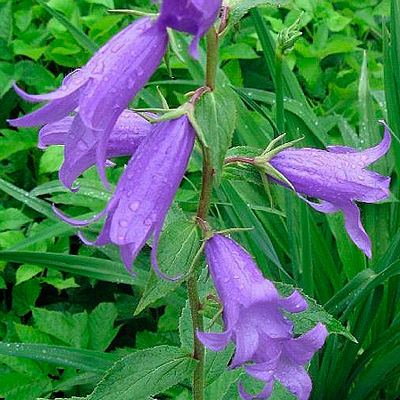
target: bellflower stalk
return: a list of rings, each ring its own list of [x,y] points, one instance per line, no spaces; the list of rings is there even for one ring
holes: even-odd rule
[[[14,86],[18,94],[27,101],[36,102],[49,101],[46,105],[31,113],[20,118],[9,120],[10,125],[25,127],[53,123],[69,115],[72,111],[77,110],[67,137],[65,141],[66,153],[72,154],[95,151],[96,155],[96,163],[101,179],[108,186],[105,174],[105,164],[107,144],[115,123],[128,104],[149,79],[159,65],[165,53],[168,39],[166,29],[156,21],[152,22],[149,18],[143,18],[131,24],[116,35],[99,50],[88,62],[83,68],[74,71],[64,79],[62,86],[51,93],[39,95],[31,95]]]
[[[167,27],[194,35],[194,38],[189,49],[192,56],[197,59],[198,57],[198,44],[200,39],[210,28],[214,23],[222,6],[222,0],[163,0],[161,6],[159,21],[159,23]]]
[[[151,124],[141,116],[129,110],[124,110],[114,126],[107,144],[106,153],[107,159],[122,156],[133,155],[139,145],[147,136],[151,130]],[[59,178],[66,187],[74,191],[78,191],[78,188],[72,188],[73,183],[79,175],[96,163],[96,155],[94,147],[78,146],[73,154],[70,147],[64,147],[64,161],[59,172]],[[65,145],[71,135],[70,131],[75,117],[68,116],[56,122],[44,126],[40,129],[38,147],[44,149],[49,145]],[[107,161],[107,165],[113,165],[113,164]]]
[[[127,269],[131,272],[133,262],[140,251],[152,234],[154,235],[153,245],[151,255],[152,266],[159,275],[168,279],[159,269],[157,263],[157,248],[159,238],[165,217],[185,172],[194,145],[195,133],[186,115],[175,119],[155,123],[151,132],[142,142],[129,162],[123,174],[119,180],[116,190],[103,212],[91,220],[83,221],[77,221],[66,217],[56,210],[57,214],[66,221],[76,226],[84,226],[106,215],[106,220],[102,230],[96,241],[92,243],[83,238],[81,239],[87,244],[102,245],[113,243],[119,246],[122,259]]]
[[[303,200],[318,211],[325,213],[333,213],[340,210],[344,213],[346,230],[354,243],[370,258],[372,256],[370,239],[361,223],[359,207],[353,201],[372,203],[388,198],[389,194],[390,177],[383,176],[375,172],[364,169],[386,154],[391,144],[391,137],[387,125],[382,121],[384,128],[384,138],[377,146],[361,151],[345,146],[328,146],[327,151],[313,148],[288,148],[278,152],[271,157],[267,154],[254,158],[254,164],[262,170],[271,166],[283,176],[292,186]],[[316,203],[300,195],[322,200],[322,203]],[[289,186],[278,179],[274,178],[274,181],[284,186]]]
[[[211,276],[218,294],[223,304],[223,319],[226,331],[218,333],[197,332],[197,336],[205,346],[214,351],[222,351],[231,340],[236,344],[235,354],[230,364],[231,369],[243,366],[248,374],[265,382],[263,391],[255,396],[248,394],[239,382],[239,393],[243,399],[268,399],[272,394],[274,380],[277,380],[300,400],[308,400],[312,386],[311,380],[303,366],[309,362],[316,351],[322,347],[327,335],[326,327],[320,323],[300,337],[293,338],[293,324],[282,312],[297,313],[307,309],[307,303],[296,290],[287,298],[281,298],[272,282],[265,279],[250,255],[232,239],[216,234],[206,242],[205,250]]]

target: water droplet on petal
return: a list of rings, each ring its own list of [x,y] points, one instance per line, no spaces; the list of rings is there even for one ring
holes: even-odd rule
[[[135,202],[131,203],[129,207],[131,211],[137,211],[139,208],[141,203],[139,202],[141,201],[133,201]]]
[[[149,226],[153,223],[153,219],[151,217],[147,217],[144,221],[144,225]]]
[[[124,220],[120,220],[122,221],[119,221],[119,225],[123,228],[129,227],[128,226],[128,221]]]

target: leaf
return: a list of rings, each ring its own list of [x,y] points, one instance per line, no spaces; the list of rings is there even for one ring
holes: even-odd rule
[[[119,331],[119,328],[114,328],[115,321],[118,315],[116,307],[113,303],[101,303],[89,314],[89,322],[88,326],[90,335],[88,347],[90,349],[101,351],[105,351],[109,346]]]
[[[99,47],[92,39],[81,30],[74,25],[66,18],[59,12],[55,10],[50,7],[42,0],[37,0],[46,10],[49,13],[63,25],[64,25],[71,34],[80,45],[86,50],[91,53],[95,53]]]
[[[24,316],[33,309],[36,301],[41,291],[40,283],[36,279],[32,279],[13,287],[12,294],[12,307],[17,316]]]
[[[167,276],[174,277],[180,275],[185,275],[188,271],[199,248],[200,244],[196,225],[182,216],[181,218],[168,225],[164,232],[161,234],[158,250],[158,260],[160,268]],[[136,315],[143,311],[148,306],[177,288],[183,281],[170,282],[160,277],[152,270],[143,295],[135,312]]]
[[[8,208],[0,211],[0,231],[18,229],[23,225],[31,221],[31,218],[28,217],[23,213],[19,210],[14,208]]]
[[[7,158],[11,155],[19,151],[37,147],[37,134],[35,129],[25,129],[21,131],[17,131],[5,129],[1,130],[0,143],[0,160],[3,160]]]
[[[147,399],[148,396],[155,395],[181,382],[190,377],[196,366],[196,361],[190,357],[188,353],[176,347],[164,346],[160,346],[154,348],[142,350],[136,352],[120,360],[113,366],[88,398],[88,400],[138,400]]]
[[[47,362],[62,367],[72,367],[78,369],[100,373],[104,373],[111,367],[118,357],[114,355],[90,350],[75,349],[70,347],[33,343],[12,343],[0,342],[0,354],[26,358],[31,360]]]
[[[108,8],[109,9],[113,9],[115,8],[114,4],[114,0],[86,0],[87,3],[91,3],[98,4],[102,5]]]
[[[12,14],[12,4],[11,0],[6,2],[0,3],[0,37],[2,40],[3,38],[6,43],[9,43],[11,39],[12,35],[12,27],[13,23]]]
[[[43,268],[34,265],[24,264],[19,267],[16,273],[16,285],[17,285],[23,282],[27,281],[32,278],[40,272],[43,271]]]
[[[195,115],[196,121],[201,130],[201,136],[204,141],[205,146],[209,148],[211,155],[211,163],[216,172],[215,178],[217,184],[219,183],[223,162],[227,151],[231,143],[233,133],[235,128],[236,120],[236,96],[232,89],[227,86],[220,86],[216,90],[204,94],[196,104],[195,111]]]
[[[81,313],[72,314],[49,310],[41,308],[35,308],[33,311],[34,326],[43,332],[73,347],[80,348],[88,348],[89,339],[88,324],[88,313],[85,311]]]
[[[331,334],[337,334],[342,335],[354,342],[357,343],[357,341],[354,337],[342,324],[326,311],[325,311],[323,307],[317,304],[315,300],[302,293],[302,295],[306,300],[308,304],[308,308],[304,312],[289,314],[289,318],[295,322],[295,334],[304,334],[315,326],[319,322],[323,323]],[[293,291],[293,286],[281,283],[275,283],[275,285],[282,296],[289,296]]]
[[[275,0],[229,0],[230,11],[229,22],[228,28],[238,23],[247,13],[250,9],[262,5],[274,5],[281,4],[281,1]]]
[[[127,272],[122,263],[112,261],[93,257],[88,257],[65,254],[53,253],[44,253],[25,251],[0,251],[0,260],[10,261],[20,263],[27,263],[40,265],[59,270],[101,280],[117,283],[123,283],[138,286],[144,286],[147,278],[147,272],[140,269],[136,269],[137,276],[133,277]]]

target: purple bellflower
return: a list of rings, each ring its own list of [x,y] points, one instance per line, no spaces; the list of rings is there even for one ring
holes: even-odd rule
[[[176,30],[185,32],[194,35],[194,38],[190,46],[190,52],[193,57],[197,59],[198,57],[198,44],[200,39],[210,28],[214,23],[218,16],[219,11],[222,5],[222,0],[162,0],[161,9],[159,19],[159,23]]]
[[[108,141],[106,151],[106,157],[110,158],[129,155],[133,155],[139,145],[147,136],[151,132],[152,125],[140,115],[129,110],[124,110],[115,124]],[[72,189],[73,181],[87,169],[96,164],[96,155],[95,148],[81,144],[74,149],[67,145],[64,150],[64,162],[59,172],[59,177],[64,186],[74,191],[78,189]],[[38,147],[44,149],[49,145],[65,145],[73,136],[71,129],[75,118],[68,116],[56,122],[44,126],[40,129]]]
[[[370,259],[372,255],[370,239],[361,222],[359,209],[354,200],[367,203],[373,203],[388,198],[389,194],[390,177],[383,176],[375,172],[364,169],[383,156],[390,149],[391,137],[387,126],[383,121],[384,129],[384,138],[377,146],[361,151],[345,146],[327,146],[328,151],[311,148],[288,148],[279,152],[271,158],[267,162],[288,180],[301,198],[318,211],[325,213],[333,213],[339,210],[343,211],[345,219],[345,227],[352,240]],[[263,156],[254,158],[255,164],[263,168]],[[322,199],[322,203],[314,203],[299,194],[318,199]],[[288,186],[277,179],[273,180],[278,183]]]
[[[223,318],[226,331],[219,333],[197,332],[198,338],[208,348],[214,351],[221,351],[232,340],[236,346],[235,353],[230,365],[231,369],[244,365],[244,369],[250,375],[265,382],[264,390],[255,397],[246,392],[239,382],[239,393],[243,399],[267,399],[272,395],[274,379],[278,381],[300,400],[308,400],[313,384],[304,367],[311,359],[316,351],[322,347],[327,335],[327,331],[324,325],[319,323],[312,329],[300,337],[293,338],[293,323],[285,317],[283,310],[290,313],[297,313],[307,309],[307,303],[296,290],[287,298],[281,298],[272,282],[265,279],[250,255],[232,239],[216,234],[206,242],[206,256],[211,276],[218,294],[223,304]]]
[[[152,266],[159,275],[168,279],[159,269],[157,263],[157,248],[159,238],[165,217],[185,172],[194,144],[195,132],[186,115],[175,119],[155,123],[151,132],[140,145],[131,159],[119,181],[115,192],[103,212],[91,220],[77,221],[66,217],[56,210],[57,214],[66,221],[76,226],[84,226],[108,214],[102,230],[96,241],[92,243],[83,238],[81,239],[87,244],[102,245],[113,243],[119,246],[122,259],[127,269],[131,272],[133,262],[140,251],[152,234],[154,234],[151,256]]]
[[[10,125],[25,127],[46,124],[56,122],[69,115],[72,111],[77,110],[68,135],[65,141],[66,152],[71,154],[88,152],[93,149],[96,153],[96,164],[101,178],[108,187],[107,180],[105,176],[105,164],[107,144],[109,137],[118,118],[132,99],[145,84],[159,65],[166,50],[168,39],[166,29],[156,21],[152,23],[149,18],[143,18],[131,24],[116,35],[99,50],[88,62],[83,68],[74,71],[64,79],[62,86],[51,93],[39,95],[31,95],[14,86],[18,94],[27,101],[36,102],[49,101],[46,105],[35,111],[20,118],[9,120]]]

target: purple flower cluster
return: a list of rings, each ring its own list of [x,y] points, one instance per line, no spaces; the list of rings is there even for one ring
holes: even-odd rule
[[[215,235],[206,242],[206,256],[211,276],[223,306],[223,318],[226,331],[219,333],[197,332],[198,337],[205,346],[214,351],[222,351],[231,340],[236,344],[236,351],[229,368],[236,368],[243,365],[248,374],[265,382],[265,388],[255,397],[245,391],[240,382],[239,391],[242,399],[267,399],[272,393],[274,380],[278,381],[301,400],[307,400],[311,391],[312,382],[303,366],[309,362],[316,351],[321,348],[327,335],[326,327],[319,322],[313,329],[298,338],[293,337],[293,323],[283,315],[283,310],[289,313],[303,312],[307,307],[307,303],[296,290],[287,298],[281,298],[271,281],[265,279],[250,255],[233,240],[219,235]]]
[[[46,105],[27,115],[8,121],[14,126],[25,127],[37,125],[46,125],[39,131],[39,147],[43,148],[51,144],[64,145],[64,162],[59,172],[59,178],[66,187],[74,191],[73,185],[76,178],[88,168],[95,164],[103,183],[110,189],[105,172],[106,165],[112,165],[108,158],[129,155],[133,156],[119,181],[115,192],[104,211],[91,221],[74,221],[55,210],[63,219],[74,225],[83,226],[107,214],[103,229],[94,244],[101,245],[112,242],[119,245],[124,264],[130,272],[133,261],[150,236],[154,233],[154,241],[152,253],[152,266],[163,276],[157,266],[156,252],[158,240],[166,214],[184,174],[194,145],[195,133],[186,115],[152,125],[140,116],[126,109],[132,99],[146,83],[158,67],[166,51],[168,42],[167,27],[195,35],[190,52],[197,57],[197,45],[200,38],[215,21],[223,0],[214,0],[206,6],[205,1],[187,0],[166,0],[162,2],[160,16],[154,22],[149,18],[143,18],[129,25],[110,40],[80,69],[74,71],[65,78],[60,88],[48,94],[31,95],[14,85],[18,94],[27,101],[36,102],[47,101]]]

